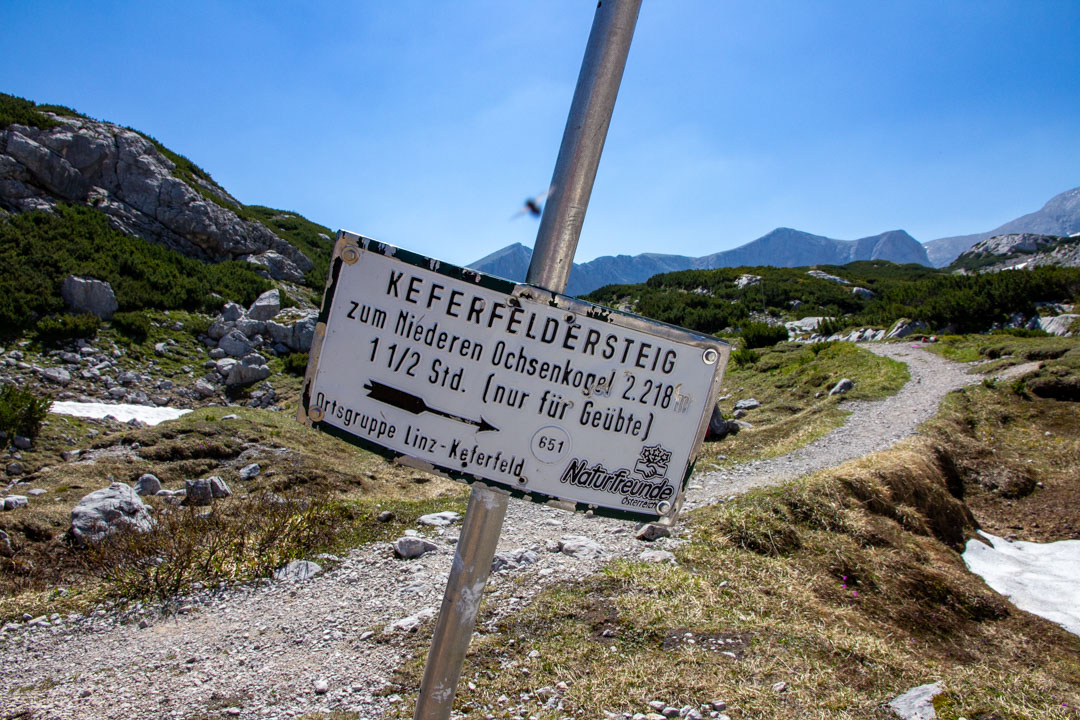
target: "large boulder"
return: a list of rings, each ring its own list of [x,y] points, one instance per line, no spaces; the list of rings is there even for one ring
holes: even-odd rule
[[[232,365],[225,380],[226,385],[232,387],[242,387],[268,378],[271,374],[271,370],[265,362],[265,358],[257,353],[251,353]]]
[[[153,523],[146,506],[130,486],[116,481],[107,488],[97,490],[83,497],[71,513],[70,535],[77,544],[84,544],[96,543],[113,533],[124,530],[131,530],[145,532],[152,528]]]
[[[279,343],[296,352],[306,352],[310,350],[318,317],[318,312],[314,310],[304,310],[291,308],[281,312],[272,319],[266,322],[266,330],[275,343]]]
[[[92,278],[69,275],[63,282],[61,288],[61,295],[68,308],[78,313],[91,313],[103,319],[110,319],[119,306],[110,283]]]
[[[886,334],[885,339],[894,339],[903,338],[916,333],[923,333],[929,330],[928,324],[920,320],[914,321],[905,318],[901,318],[895,322]]]
[[[238,330],[233,330],[222,336],[218,343],[218,347],[231,357],[241,357],[252,353],[254,348],[250,340]]]
[[[252,320],[259,321],[264,321],[269,320],[279,313],[281,306],[280,295],[279,290],[275,288],[262,293],[254,302],[248,310],[247,317]]]
[[[1037,328],[1053,335],[1066,336],[1070,335],[1074,326],[1080,321],[1080,315],[1076,314],[1060,314],[1052,317],[1041,317],[1037,318]]]

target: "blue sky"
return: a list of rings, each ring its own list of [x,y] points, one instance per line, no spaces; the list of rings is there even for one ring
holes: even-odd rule
[[[903,227],[920,240],[983,231],[1038,208],[1050,197],[1080,183],[1080,3],[1071,0],[873,1],[758,0],[750,2],[645,0],[578,250],[579,262],[607,254],[661,252],[698,256],[741,245],[781,225],[845,240]],[[525,198],[548,187],[595,5],[582,1],[420,2],[21,2],[0,0],[0,90],[137,128],[197,162],[243,202],[292,209],[333,228],[344,228],[462,265],[513,242],[532,244],[539,223],[524,216],[509,220]]]

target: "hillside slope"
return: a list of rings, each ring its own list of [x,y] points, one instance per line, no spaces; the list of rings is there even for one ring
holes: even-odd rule
[[[61,106],[39,106],[21,98],[0,94],[0,209],[15,213],[54,209],[58,204],[84,205],[106,214],[112,227],[203,261],[241,260],[260,266],[270,278],[299,282],[318,265],[324,266],[330,250],[329,231],[322,227],[325,247],[310,243],[302,249],[285,234],[262,222],[266,218],[239,202],[194,163],[135,130],[92,119]],[[323,278],[306,278],[309,284],[322,283]]]

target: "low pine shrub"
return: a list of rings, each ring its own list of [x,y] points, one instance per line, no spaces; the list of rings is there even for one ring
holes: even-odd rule
[[[733,351],[731,355],[731,360],[735,367],[752,366],[758,361],[759,357],[757,353],[752,350],[744,348],[740,348]]]
[[[101,327],[101,320],[94,314],[65,314],[56,316],[48,316],[38,321],[35,330],[38,339],[44,343],[54,343],[79,338],[93,338]]]
[[[32,439],[36,437],[52,403],[51,396],[39,398],[29,391],[10,385],[5,385],[0,391],[0,431],[6,434],[9,440],[16,435],[24,436]]]
[[[284,361],[284,369],[286,373],[298,376],[302,376],[306,373],[309,357],[308,353],[303,353],[297,352],[285,356]]]
[[[112,325],[119,332],[137,342],[142,342],[148,337],[151,327],[150,321],[144,312],[136,311],[114,313],[112,319]]]
[[[764,323],[751,322],[744,326],[741,335],[748,349],[770,347],[788,339],[788,332],[785,326],[775,326]]]

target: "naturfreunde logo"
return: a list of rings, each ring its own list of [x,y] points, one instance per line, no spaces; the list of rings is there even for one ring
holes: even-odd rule
[[[561,483],[623,496],[622,504],[638,507],[652,508],[661,501],[669,499],[676,491],[664,476],[671,454],[659,445],[643,448],[642,455],[636,463],[634,472],[643,477],[633,477],[629,468],[609,470],[601,463],[590,464],[588,459],[576,458],[570,461],[560,478]]]

